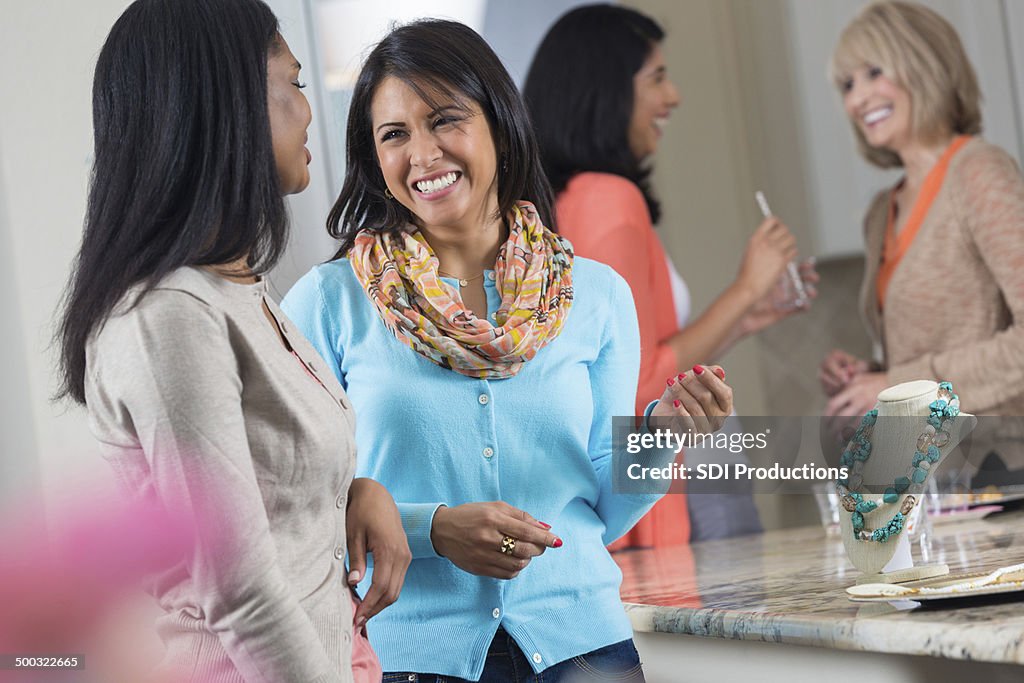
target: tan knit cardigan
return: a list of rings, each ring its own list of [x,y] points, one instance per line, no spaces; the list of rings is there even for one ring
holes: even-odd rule
[[[130,309],[122,305],[88,344],[85,388],[91,429],[127,495],[168,505],[196,523],[196,547],[187,560],[155,577],[152,587],[164,612],[156,626],[167,647],[162,669],[181,683],[352,683],[352,613],[343,564],[347,548],[345,519],[349,487],[355,470],[354,415],[345,393],[308,341],[295,328],[266,293],[266,282],[249,285],[230,282],[197,267],[176,269]],[[264,303],[276,322],[276,331],[264,315]],[[135,290],[124,301],[135,301]]]

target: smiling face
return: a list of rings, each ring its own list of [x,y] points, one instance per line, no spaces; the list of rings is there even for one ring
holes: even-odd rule
[[[451,228],[468,231],[487,222],[497,211],[497,153],[487,118],[477,103],[471,100],[454,101],[436,92],[437,108],[429,104],[402,80],[387,76],[377,88],[371,102],[371,117],[378,161],[387,187],[393,197],[414,215],[421,228]]]
[[[885,75],[881,67],[865,64],[855,69],[841,80],[840,88],[843,93],[843,102],[846,113],[861,132],[866,142],[872,147],[888,149],[898,153],[912,143],[912,122],[911,99],[909,92]]]
[[[641,160],[655,152],[665,124],[671,112],[680,102],[678,90],[667,74],[667,67],[659,45],[653,44],[651,51],[640,70],[634,75],[633,82],[634,101],[628,134],[630,148],[636,160]]]
[[[308,186],[310,177],[308,167],[311,156],[305,145],[308,139],[307,129],[311,122],[311,110],[307,100],[301,91],[305,86],[299,80],[300,65],[282,37],[278,36],[280,47],[275,53],[273,49],[268,57],[267,88],[268,92],[268,112],[270,123],[273,151],[281,190],[283,194],[292,194],[300,192]]]

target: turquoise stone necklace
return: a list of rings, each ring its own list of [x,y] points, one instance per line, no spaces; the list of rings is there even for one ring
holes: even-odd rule
[[[948,421],[959,415],[959,399],[950,382],[940,382],[937,399],[929,405],[930,411],[926,426],[918,438],[915,453],[905,476],[895,478],[892,485],[885,489],[881,503],[864,499],[861,490],[863,483],[862,471],[871,454],[872,447],[871,438],[878,414],[877,409],[870,410],[863,418],[860,425],[840,458],[840,464],[847,468],[848,477],[837,481],[836,488],[844,509],[850,513],[854,538],[863,541],[885,542],[902,531],[906,519],[921,493],[930,470],[941,458],[941,450],[949,441]],[[895,504],[904,492],[909,493],[898,510],[885,525],[872,529],[865,527],[864,515],[884,505]]]

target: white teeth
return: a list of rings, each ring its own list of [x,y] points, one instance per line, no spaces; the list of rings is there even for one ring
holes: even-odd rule
[[[668,122],[668,118],[663,117],[653,119],[654,126],[663,131]]]
[[[872,111],[864,115],[863,120],[868,126],[886,118],[892,114],[892,107],[883,107]]]
[[[432,180],[420,181],[415,184],[417,189],[424,194],[431,194],[447,187],[453,184],[459,176],[456,172],[450,172]]]

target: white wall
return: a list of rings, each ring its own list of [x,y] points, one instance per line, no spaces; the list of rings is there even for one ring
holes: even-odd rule
[[[86,426],[83,410],[50,404],[49,397],[55,389],[52,354],[49,350],[54,312],[80,240],[91,151],[91,81],[95,59],[106,33],[127,3],[123,0],[92,0],[86,3],[71,3],[61,0],[36,0],[32,2],[6,2],[0,27],[0,85],[6,103],[0,111],[0,198],[0,237],[4,323],[3,413],[0,417],[3,470],[31,485],[37,461],[43,487],[53,492],[93,474],[104,477],[106,470]]]
[[[3,174],[0,166],[0,290],[7,295],[0,298],[0,320],[5,321],[0,339],[0,358],[6,359],[0,366],[0,385],[4,389],[0,394],[0,502],[20,492],[35,493],[39,485],[34,430],[24,428],[33,422],[32,404],[27,400],[31,387],[25,363],[26,357],[18,283],[15,276],[12,232],[8,215]],[[3,151],[0,147],[0,159]]]
[[[1024,3],[1019,0],[1002,0],[1003,25],[1006,36],[1006,41],[1010,54],[1010,64],[1014,79],[1010,86],[1016,99],[1016,107],[1020,115],[1016,123],[1017,134],[1021,145],[1019,160],[1024,164]]]

